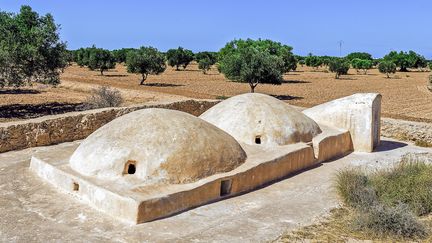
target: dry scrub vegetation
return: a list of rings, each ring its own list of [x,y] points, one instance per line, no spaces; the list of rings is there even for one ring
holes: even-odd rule
[[[386,241],[391,242],[404,242],[413,240],[417,241],[432,242],[430,229],[432,225],[432,165],[423,157],[410,156],[404,156],[394,167],[370,172],[358,169],[346,169],[339,172],[336,177],[335,187],[343,203],[343,207],[332,210],[329,216],[321,223],[306,227],[283,236],[279,241],[286,242],[308,239],[315,241],[345,241],[349,239]]]

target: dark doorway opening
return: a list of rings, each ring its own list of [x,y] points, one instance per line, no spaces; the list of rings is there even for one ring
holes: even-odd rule
[[[127,173],[129,174],[133,174],[137,171],[136,170],[135,164],[130,164],[128,165],[128,169]]]
[[[220,192],[220,196],[225,196],[230,194],[231,192],[232,184],[232,180],[222,180],[221,183]]]

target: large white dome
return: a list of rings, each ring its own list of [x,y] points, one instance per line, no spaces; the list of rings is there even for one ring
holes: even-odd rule
[[[233,136],[237,141],[249,144],[262,144],[266,146],[284,145],[301,142],[310,142],[312,138],[322,132],[317,123],[310,118],[284,102],[268,95],[256,93],[248,93],[229,98],[212,107],[199,117],[215,125]]]
[[[84,175],[113,180],[125,176],[131,176],[148,183],[158,182],[173,183],[189,183],[217,173],[230,171],[243,163],[246,158],[246,154],[236,140],[228,134],[211,124],[189,114],[179,111],[160,109],[145,109],[130,113],[115,119],[97,130],[82,142],[70,159],[70,166],[76,171]]]

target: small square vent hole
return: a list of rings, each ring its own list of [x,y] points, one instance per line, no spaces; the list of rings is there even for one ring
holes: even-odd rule
[[[136,161],[132,160],[128,160],[125,165],[124,169],[123,174],[135,174],[136,170]]]
[[[75,182],[73,182],[73,191],[79,191],[79,184]]]
[[[256,136],[255,139],[255,144],[261,144],[261,136]]]

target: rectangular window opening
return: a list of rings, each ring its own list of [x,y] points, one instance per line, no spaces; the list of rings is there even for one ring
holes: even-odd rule
[[[75,182],[73,182],[73,191],[79,191],[79,184]]]

